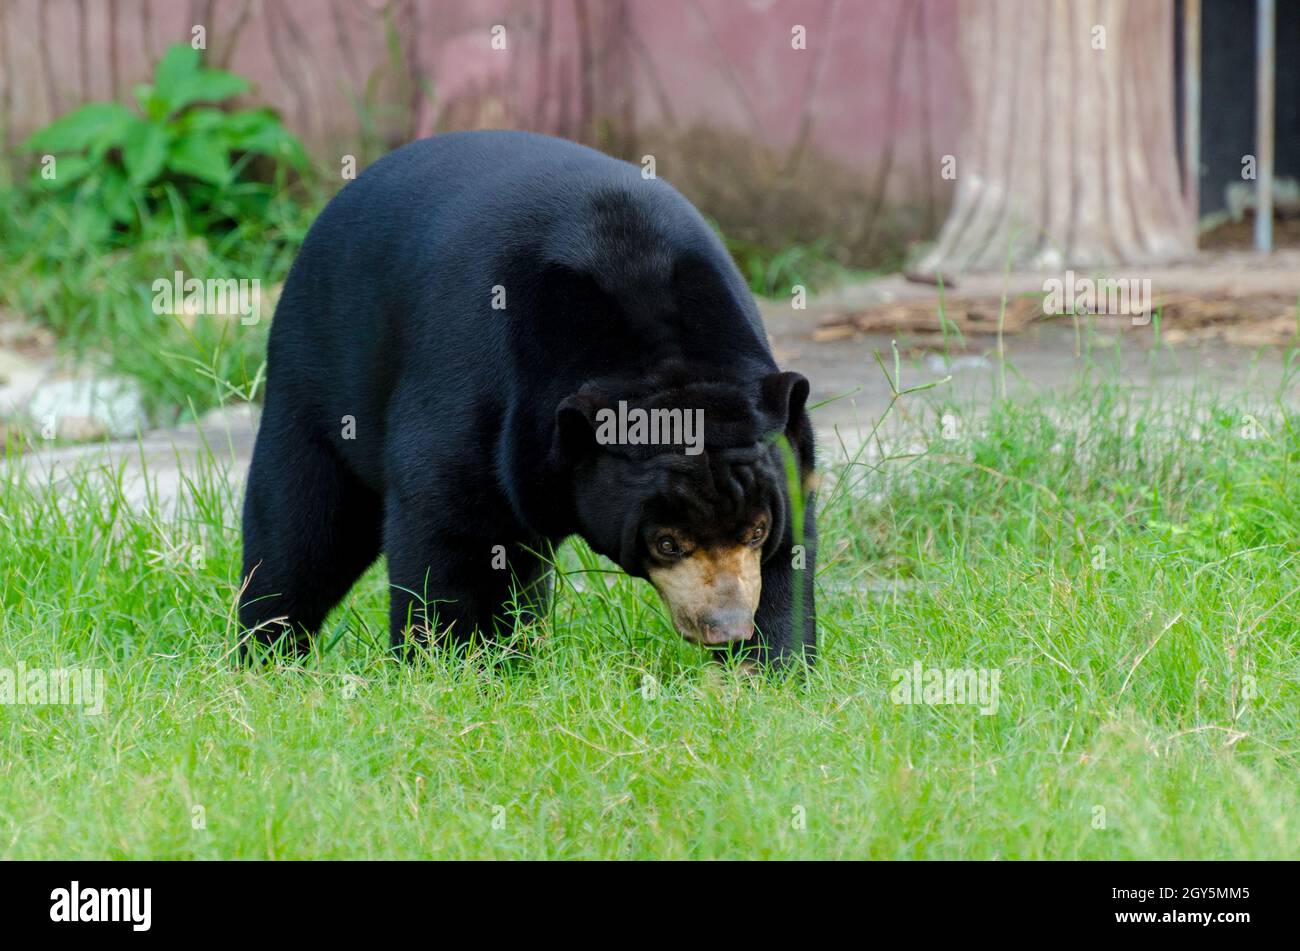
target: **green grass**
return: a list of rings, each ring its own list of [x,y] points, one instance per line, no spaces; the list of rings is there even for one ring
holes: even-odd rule
[[[0,255],[0,308],[40,322],[55,332],[61,349],[75,361],[90,362],[137,380],[153,421],[164,425],[231,400],[259,398],[271,312],[269,304],[283,280],[321,202],[319,195],[303,201],[286,191],[271,195],[266,186],[246,186],[253,197],[266,197],[260,214],[228,230],[210,234],[190,233],[179,197],[172,195],[170,205],[154,213],[140,206],[140,234],[127,241],[121,234],[108,241],[96,229],[102,223],[78,206],[56,201],[28,186],[15,186],[0,175],[0,233],[6,237]],[[261,321],[245,326],[235,316],[200,316],[188,319],[153,313],[154,280],[171,278],[179,270],[186,278],[258,280],[264,298]]]
[[[752,242],[726,235],[718,229],[725,246],[743,275],[752,293],[767,298],[788,298],[796,287],[802,287],[807,294],[827,291],[851,279],[863,280],[873,276],[873,272],[855,271],[838,262],[831,253],[829,238],[810,243],[793,242],[778,246],[767,243]]]
[[[327,625],[320,654],[300,668],[242,672],[228,665],[239,548],[236,500],[209,460],[192,471],[177,518],[128,506],[112,478],[86,473],[55,491],[6,478],[0,490],[0,666],[103,668],[107,708],[97,717],[67,706],[0,706],[0,857],[600,857],[1083,858],[1300,857],[1300,418],[1281,402],[1244,408],[1208,396],[1165,404],[1095,379],[1068,397],[999,404],[985,416],[962,415],[955,440],[941,437],[938,413],[962,414],[936,391],[915,397],[884,448],[829,464],[821,502],[820,663],[806,679],[753,679],[716,667],[674,635],[648,587],[612,573],[579,545],[565,546],[557,601],[531,660],[483,653],[402,668],[385,656],[384,573],[377,565]],[[989,717],[971,706],[892,704],[893,670],[923,666],[999,671],[1001,703]],[[1243,438],[1243,412],[1260,420],[1260,439]]]

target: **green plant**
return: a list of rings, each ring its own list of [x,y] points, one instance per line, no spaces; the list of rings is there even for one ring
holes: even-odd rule
[[[259,281],[271,301],[323,199],[303,148],[269,108],[227,110],[231,98],[249,89],[246,78],[201,65],[198,52],[183,44],[171,47],[157,66],[153,84],[136,88],[137,110],[118,103],[91,103],[72,111],[30,137],[24,147],[41,157],[31,180],[0,183],[0,307],[41,321],[56,332],[61,348],[139,380],[152,417],[163,422],[185,412],[200,413],[226,398],[256,398],[265,355],[265,325],[246,327],[218,315],[181,320],[152,312],[152,281],[175,272]]]
[[[260,218],[283,185],[286,171],[305,172],[309,162],[301,145],[269,108],[228,111],[214,107],[250,89],[249,81],[239,75],[203,66],[197,49],[177,43],[168,49],[155,70],[154,83],[138,85],[134,91],[138,111],[116,102],[87,103],[33,134],[23,148],[45,155],[35,174],[35,185],[64,197],[93,245],[139,234],[150,215],[162,209],[184,215],[184,228],[191,233],[227,230],[249,217]],[[278,177],[276,189],[258,178]]]
[[[722,234],[719,230],[725,245],[753,293],[766,297],[787,297],[797,284],[812,292],[825,290],[843,282],[854,274],[831,256],[829,239],[823,238],[810,244],[792,243],[779,248]]]

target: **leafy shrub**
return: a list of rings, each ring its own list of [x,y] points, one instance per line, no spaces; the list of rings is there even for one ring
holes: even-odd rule
[[[168,48],[151,83],[134,89],[135,108],[118,103],[94,103],[77,108],[31,136],[23,147],[42,157],[30,181],[12,189],[0,172],[0,308],[38,320],[56,331],[61,349],[139,380],[153,418],[164,423],[187,411],[200,412],[227,399],[256,399],[263,371],[267,322],[247,327],[226,317],[202,315],[183,320],[153,312],[151,282],[179,270],[190,276],[257,279],[272,300],[323,198],[303,147],[268,108],[228,110],[229,100],[251,88],[242,76],[202,66],[198,52],[184,44]]]
[[[96,244],[138,234],[146,217],[160,208],[184,217],[181,223],[190,234],[231,229],[248,218],[261,218],[275,195],[281,193],[289,171],[302,173],[309,167],[306,154],[298,140],[284,128],[273,111],[263,108],[226,111],[214,106],[250,89],[247,79],[232,73],[202,66],[199,52],[185,43],[171,46],[157,65],[153,84],[141,84],[134,91],[138,111],[116,102],[90,103],[70,112],[29,137],[25,149],[55,156],[54,174],[50,177],[43,162],[36,172],[36,185],[68,198],[87,225],[87,240]],[[258,177],[278,179],[274,188]]]

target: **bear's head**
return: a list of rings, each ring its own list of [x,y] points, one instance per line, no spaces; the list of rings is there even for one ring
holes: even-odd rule
[[[794,372],[773,372],[750,382],[710,380],[704,372],[678,368],[635,381],[594,381],[561,402],[556,413],[556,449],[571,476],[574,521],[587,543],[631,575],[649,580],[663,599],[679,633],[692,642],[717,647],[751,638],[761,592],[763,563],[792,546],[790,483],[781,436],[795,454],[799,472],[794,491],[812,471],[811,442],[805,405],[809,390],[808,380]]]

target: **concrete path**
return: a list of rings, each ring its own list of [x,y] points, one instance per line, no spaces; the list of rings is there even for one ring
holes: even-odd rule
[[[872,354],[878,350],[892,373],[891,343],[896,343],[903,357],[902,388],[954,376],[945,389],[960,406],[987,406],[996,394],[1000,379],[996,336],[967,336],[965,350],[944,360],[941,337],[935,334],[863,334],[819,343],[811,332],[827,318],[899,302],[929,302],[938,314],[939,290],[933,286],[909,282],[900,275],[889,275],[810,300],[804,311],[780,302],[764,302],[764,319],[780,364],[805,374],[813,384],[812,401],[837,400],[814,413],[820,432],[839,427],[850,435],[871,424],[889,402],[890,388]],[[1239,347],[1216,341],[1188,341],[1156,350],[1154,329],[1119,318],[1094,317],[1081,320],[1082,333],[1091,339],[1093,364],[1115,365],[1115,342],[1120,342],[1118,374],[1136,386],[1163,391],[1206,387],[1245,400],[1274,398],[1283,384],[1285,350],[1278,347]],[[1300,251],[1281,251],[1266,259],[1243,252],[1204,253],[1191,263],[1133,273],[1117,271],[1105,277],[1132,276],[1151,280],[1154,296],[1170,293],[1240,296],[1276,295],[1300,300]],[[1076,354],[1075,325],[1068,318],[1033,323],[1023,332],[1004,336],[1007,388],[1009,396],[1074,387],[1087,363]],[[1012,297],[1043,292],[1044,273],[969,275],[944,291],[947,299]],[[1300,389],[1292,385],[1286,395],[1294,406],[1300,399]]]
[[[0,465],[0,473],[6,477],[17,476],[33,484],[61,484],[87,473],[108,479],[121,474],[123,496],[132,506],[143,510],[151,497],[163,515],[173,516],[187,480],[209,473],[224,481],[238,498],[250,459],[257,426],[257,410],[243,403],[207,415],[200,423],[151,431],[134,438],[32,451]]]
[[[872,355],[878,349],[892,370],[891,336],[874,334],[821,343],[811,338],[818,321],[827,316],[900,299],[937,300],[937,289],[890,276],[813,300],[805,311],[773,302],[763,305],[765,320],[780,364],[803,373],[813,382],[813,401],[836,400],[813,413],[828,462],[840,456],[839,443],[857,446],[890,401],[889,385]],[[210,415],[202,423],[146,433],[139,438],[30,452],[3,467],[27,480],[61,480],[84,468],[122,472],[126,494],[133,504],[143,504],[150,491],[169,511],[201,457],[208,453],[238,498],[256,434],[256,412],[242,405]],[[1126,320],[1093,319],[1094,363],[1115,364],[1114,342],[1120,338],[1119,374],[1136,386],[1170,392],[1208,386],[1250,402],[1274,399],[1284,382],[1283,349],[1249,349],[1220,343],[1166,347],[1154,354],[1151,327],[1131,327]],[[978,409],[996,396],[999,377],[995,338],[968,338],[966,350],[947,359],[934,349],[934,336],[901,337],[896,341],[903,356],[902,386],[911,386],[953,375],[946,391],[961,406]],[[1008,393],[1013,396],[1071,386],[1084,370],[1085,361],[1076,355],[1075,330],[1068,319],[1034,324],[1025,332],[1005,337]],[[1262,267],[1255,258],[1223,255],[1207,263],[1149,273],[1158,286],[1186,290],[1300,294],[1300,257],[1283,253]],[[955,294],[1000,296],[1005,278],[991,275],[964,280]],[[1012,275],[1007,283],[1009,294],[1041,291],[1043,275]],[[1300,391],[1293,384],[1283,398],[1300,406]]]

